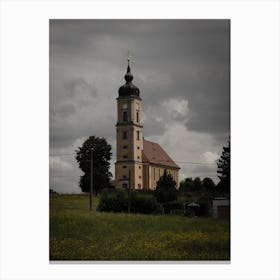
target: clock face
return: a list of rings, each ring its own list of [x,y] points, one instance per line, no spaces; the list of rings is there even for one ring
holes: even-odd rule
[[[123,109],[127,109],[127,104],[123,104],[122,107]]]

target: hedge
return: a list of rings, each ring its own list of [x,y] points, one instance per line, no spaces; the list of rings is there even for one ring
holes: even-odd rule
[[[182,203],[181,203],[177,201],[172,201],[164,203],[161,204],[164,209],[164,213],[167,214],[168,214],[173,210],[178,210],[179,208],[179,210],[183,209],[183,207]]]
[[[97,209],[98,211],[111,212],[128,212],[128,194],[127,190],[110,190],[106,189],[102,191]],[[142,213],[147,214],[152,213],[156,210],[157,206],[155,197],[151,194],[147,193],[143,193],[135,191],[131,191],[131,212],[136,213]]]

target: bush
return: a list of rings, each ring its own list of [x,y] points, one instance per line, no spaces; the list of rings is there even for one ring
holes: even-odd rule
[[[207,202],[202,202],[201,204],[200,202],[200,207],[198,211],[199,215],[199,216],[203,216],[206,217],[210,216],[211,204]]]
[[[153,195],[142,193],[132,192],[131,197],[131,212],[138,213],[142,213],[146,214],[151,213],[156,210],[157,204],[155,197]]]
[[[100,197],[99,204],[97,208],[98,211],[113,212],[128,212],[128,192],[125,190],[104,190]],[[131,212],[138,213],[142,213],[146,214],[151,213],[156,209],[157,205],[156,200],[153,195],[136,191],[131,191]]]
[[[183,209],[173,209],[175,210],[171,210],[170,213],[171,214],[173,215],[184,216],[184,212]]]
[[[127,210],[128,204],[128,200],[124,190],[119,191],[109,190],[111,189],[106,189],[102,191],[97,209],[99,211],[118,212],[122,212]]]
[[[167,202],[160,205],[162,205],[164,209],[164,213],[167,214],[168,214],[174,210],[178,210],[179,208],[179,210],[183,209],[183,207],[182,203],[181,203],[177,201],[170,201],[172,202]]]
[[[150,190],[142,189],[136,189],[138,190],[134,190],[133,192],[145,195],[154,195],[155,191],[156,190],[152,190],[148,189]]]
[[[197,201],[197,202],[200,206],[198,210],[198,214],[199,216],[203,216],[205,217],[210,216],[210,213],[212,205],[211,200],[210,200],[206,198],[202,198]]]

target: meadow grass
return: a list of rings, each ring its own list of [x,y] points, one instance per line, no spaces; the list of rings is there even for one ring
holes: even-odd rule
[[[189,218],[181,216],[171,215],[151,215],[120,213],[108,213],[95,211],[89,212],[88,207],[88,196],[82,195],[64,195],[50,194],[50,260],[230,260],[230,249],[229,222],[224,220],[217,220],[210,218]],[[98,198],[94,198],[94,208],[96,208],[98,202]]]

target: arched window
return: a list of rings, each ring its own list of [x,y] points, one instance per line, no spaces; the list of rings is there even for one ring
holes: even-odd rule
[[[139,112],[137,110],[136,117],[136,122],[139,123]]]
[[[128,118],[127,111],[124,111],[123,114],[123,122],[127,122]]]

